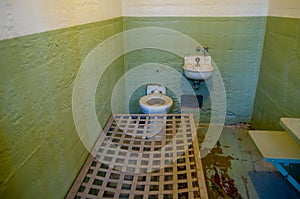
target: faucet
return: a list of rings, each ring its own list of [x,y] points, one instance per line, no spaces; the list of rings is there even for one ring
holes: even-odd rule
[[[205,47],[203,47],[203,53],[205,57],[207,52],[208,54],[208,49],[211,49],[207,46]]]
[[[200,58],[198,56],[195,60],[196,62],[196,66],[199,67],[200,66],[199,61],[200,63]]]

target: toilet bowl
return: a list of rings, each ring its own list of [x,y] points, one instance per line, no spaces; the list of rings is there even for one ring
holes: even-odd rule
[[[173,103],[173,100],[168,96],[166,96],[166,87],[158,85],[148,85],[147,88],[147,95],[144,96],[140,98],[139,103],[143,113],[148,114],[164,114],[168,113]]]

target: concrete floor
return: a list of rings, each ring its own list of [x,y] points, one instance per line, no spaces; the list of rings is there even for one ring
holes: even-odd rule
[[[224,129],[217,143],[208,155],[202,158],[202,161],[205,173],[206,181],[209,197],[210,199],[219,198],[249,198],[254,199],[258,198],[265,199],[285,199],[289,198],[293,199],[300,198],[300,194],[273,166],[273,165],[262,160],[262,157],[248,134],[248,126],[226,126]],[[200,145],[205,135],[207,127],[206,125],[200,125],[198,129],[198,138]]]

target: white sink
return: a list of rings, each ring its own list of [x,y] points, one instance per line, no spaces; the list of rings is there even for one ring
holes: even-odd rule
[[[214,69],[211,63],[211,57],[209,56],[186,56],[185,59],[184,65],[183,67],[185,76],[190,79],[195,80],[205,80],[211,77],[212,73]]]

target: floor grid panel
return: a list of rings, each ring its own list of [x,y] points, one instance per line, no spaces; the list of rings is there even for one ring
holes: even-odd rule
[[[197,138],[192,114],[174,114],[154,115],[134,114],[136,115],[122,114],[115,114],[110,119],[102,133],[100,134],[91,154],[87,160],[66,198],[130,198],[134,199],[155,198],[159,199],[178,198],[207,198],[207,194]]]

